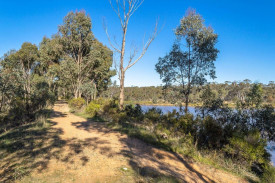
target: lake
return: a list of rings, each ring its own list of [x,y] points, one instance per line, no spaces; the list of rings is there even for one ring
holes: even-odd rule
[[[175,106],[155,106],[143,105],[141,106],[143,111],[147,111],[151,108],[155,107],[161,109],[164,114],[168,114],[166,113],[171,112],[174,110],[177,110],[175,111],[180,112],[179,107]],[[272,155],[271,160],[272,164],[275,165],[275,142],[269,142],[267,148],[268,150],[271,154]],[[190,107],[188,108],[190,113],[195,114],[196,114],[195,107]]]

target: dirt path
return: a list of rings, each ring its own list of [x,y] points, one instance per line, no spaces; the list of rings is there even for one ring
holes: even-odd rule
[[[45,165],[41,164],[36,170],[32,172],[30,176],[22,181],[40,182],[42,180],[46,182],[83,182],[87,183],[106,182],[132,182],[141,181],[143,177],[157,177],[163,175],[176,177],[181,182],[192,182],[196,183],[217,182],[234,183],[243,182],[239,179],[221,171],[209,167],[188,162],[178,155],[155,148],[144,143],[137,139],[131,138],[109,129],[105,128],[103,123],[91,122],[70,113],[67,104],[63,103],[59,103],[54,106],[54,114],[51,120],[53,124],[53,128],[60,132],[54,145],[49,154],[49,162]],[[126,172],[123,168],[127,168]]]

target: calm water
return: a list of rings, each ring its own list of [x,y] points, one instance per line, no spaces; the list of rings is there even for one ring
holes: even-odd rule
[[[175,111],[180,112],[180,110],[178,106],[148,106],[150,105],[146,106],[145,105],[141,106],[143,111],[147,111],[151,108],[155,107],[161,109],[164,114],[168,114],[166,113],[171,112],[174,110],[177,110]],[[188,108],[190,113],[195,114],[196,114],[195,109],[194,107],[190,107]],[[184,110],[184,107],[181,109]]]
[[[175,111],[180,112],[179,107],[175,106],[148,106],[142,105],[144,106],[141,106],[143,111],[147,111],[148,110],[151,108],[155,107],[161,109],[164,114],[168,114],[166,113],[171,112],[174,110],[177,110]],[[271,162],[272,162],[274,166],[275,164],[275,142],[269,142],[267,148],[269,152],[270,152],[272,156],[271,158]],[[189,112],[193,114],[196,114],[195,108],[193,107],[189,107]]]

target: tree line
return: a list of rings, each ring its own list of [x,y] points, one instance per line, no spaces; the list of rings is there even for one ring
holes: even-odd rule
[[[58,97],[62,98],[83,97],[88,101],[92,100],[104,90],[106,89],[111,77],[115,75],[115,71],[111,69],[113,61],[113,52],[96,39],[92,32],[92,25],[91,18],[83,11],[77,11],[75,12],[70,12],[64,17],[63,22],[58,28],[58,32],[49,38],[44,37],[41,42],[37,45],[27,42],[23,43],[19,50],[11,50],[2,57],[0,63],[0,98],[1,96],[0,111],[4,121],[26,122],[34,119],[35,113],[48,105],[53,104]]]
[[[250,80],[246,79],[246,80],[238,82],[231,82],[227,81],[223,83],[209,83],[205,85],[201,86],[195,86],[191,91],[190,95],[189,102],[194,105],[199,105],[203,102],[201,97],[204,90],[208,85],[212,91],[218,96],[226,103],[235,106],[238,100],[244,101],[247,94],[249,90],[253,85],[253,84]],[[131,101],[140,102],[144,104],[170,104],[179,105],[177,97],[169,94],[167,90],[166,90],[161,86],[155,86],[141,87],[134,86],[130,87],[125,87],[125,101]],[[268,104],[275,105],[275,85],[273,81],[271,81],[267,84],[258,83],[262,89],[262,97],[263,103]],[[115,82],[109,85],[108,89],[101,94],[101,97],[106,98],[118,98],[119,89]]]

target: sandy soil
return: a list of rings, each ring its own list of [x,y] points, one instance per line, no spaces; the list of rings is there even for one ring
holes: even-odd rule
[[[158,149],[144,143],[138,139],[130,138],[125,135],[119,133],[105,127],[104,123],[87,121],[85,119],[69,113],[69,109],[66,103],[57,103],[54,107],[54,113],[51,119],[53,124],[53,128],[57,129],[61,132],[58,138],[60,138],[59,142],[62,143],[62,150],[56,151],[59,147],[53,148],[51,153],[57,152],[54,158],[49,159],[47,165],[43,167],[43,164],[30,174],[29,178],[23,181],[39,182],[42,180],[48,182],[83,182],[87,183],[104,182],[136,182],[138,177],[156,177],[163,175],[176,177],[181,182],[195,183],[218,182],[231,183],[246,182],[238,178],[233,176],[225,172],[203,165],[190,162],[179,155]],[[127,168],[126,172],[122,168]]]

